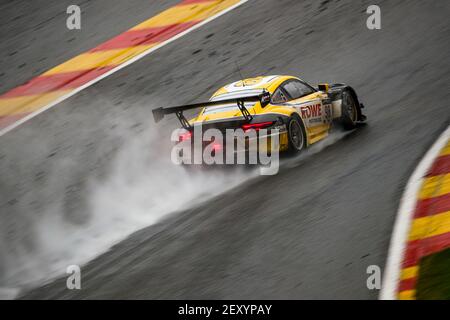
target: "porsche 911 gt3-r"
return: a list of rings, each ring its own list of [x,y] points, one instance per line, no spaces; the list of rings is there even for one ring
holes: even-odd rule
[[[355,128],[358,124],[363,122],[367,119],[362,113],[363,106],[353,88],[344,84],[321,84],[316,88],[299,78],[292,76],[276,76],[263,76],[241,80],[227,85],[216,91],[208,102],[199,103],[175,107],[153,109],[154,120],[158,123],[165,115],[175,114],[190,138],[196,126],[201,126],[203,130],[214,128],[224,131],[228,129],[241,129],[245,131],[277,128],[277,135],[279,143],[279,151],[285,151],[295,153],[327,137],[334,123],[339,122],[347,130]],[[182,112],[197,108],[201,108],[200,112],[193,118],[188,121]]]

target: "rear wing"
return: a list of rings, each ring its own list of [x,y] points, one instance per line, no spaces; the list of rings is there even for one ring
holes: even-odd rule
[[[252,116],[249,112],[245,107],[244,102],[260,102],[263,107],[270,102],[270,93],[264,90],[261,94],[230,99],[221,100],[198,103],[181,106],[162,108],[164,107],[160,107],[152,110],[154,121],[157,123],[163,119],[165,115],[172,114],[176,114],[182,126],[186,129],[190,129],[191,126],[187,119],[183,116],[183,111],[194,109],[202,107],[208,107],[220,105],[225,104],[230,104],[234,103],[237,105],[246,121],[252,121]]]

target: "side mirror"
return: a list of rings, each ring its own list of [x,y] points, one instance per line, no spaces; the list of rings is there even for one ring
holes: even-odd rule
[[[329,89],[329,84],[327,83],[323,83],[318,85],[318,90],[322,91],[326,93],[328,93]]]

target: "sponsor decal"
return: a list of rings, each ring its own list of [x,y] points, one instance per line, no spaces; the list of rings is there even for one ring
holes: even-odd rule
[[[303,118],[309,119],[312,118],[322,117],[322,113],[321,104],[319,103],[317,104],[304,106],[300,108],[302,117]]]
[[[326,123],[330,123],[332,120],[332,105],[328,103],[326,104],[324,104],[324,118],[323,122]]]

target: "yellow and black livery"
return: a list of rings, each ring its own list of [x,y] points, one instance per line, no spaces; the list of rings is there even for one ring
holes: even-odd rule
[[[213,128],[223,129],[250,128],[258,129],[276,127],[280,129],[280,151],[287,151],[296,152],[327,137],[334,121],[341,123],[345,129],[353,129],[360,123],[365,122],[366,118],[362,113],[363,106],[353,88],[344,84],[321,84],[315,88],[298,77],[274,75],[276,76],[263,76],[241,80],[227,85],[216,91],[208,102],[199,103],[175,107],[153,109],[154,120],[158,123],[166,114],[175,114],[185,129],[191,131],[195,125],[202,125],[202,129]],[[183,111],[201,108],[197,116],[188,121],[185,117]]]

